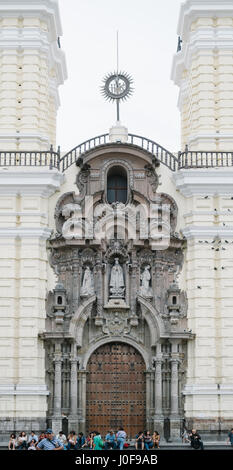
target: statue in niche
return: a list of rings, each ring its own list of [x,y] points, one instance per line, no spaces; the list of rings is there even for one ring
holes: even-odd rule
[[[150,270],[150,266],[148,265],[144,267],[144,270],[141,275],[141,282],[140,291],[140,295],[144,297],[151,297],[153,296],[153,292],[151,287],[150,286],[151,277]]]
[[[124,281],[123,270],[120,264],[119,263],[119,259],[115,258],[113,267],[112,267],[111,271],[110,282],[109,287],[110,285],[110,293],[112,298],[122,298],[124,297],[125,285]]]
[[[81,297],[82,296],[89,296],[94,295],[94,284],[93,275],[91,271],[89,266],[86,266],[85,269],[82,284],[80,292]]]

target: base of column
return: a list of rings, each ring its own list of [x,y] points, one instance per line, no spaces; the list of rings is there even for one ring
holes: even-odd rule
[[[162,416],[155,416],[153,419],[153,431],[157,431],[162,439],[164,436],[164,417]]]
[[[62,429],[62,422],[63,416],[52,416],[51,420],[51,424],[52,428],[54,434],[57,435]]]
[[[173,441],[180,441],[181,437],[181,421],[183,421],[179,418],[173,417],[175,418],[170,418],[170,439]]]
[[[68,418],[68,422],[69,430],[73,430],[80,432],[79,430],[80,428],[80,420],[78,416],[79,415],[70,415]]]
[[[79,428],[79,432],[83,432],[85,436],[86,432],[86,421],[79,418],[79,425],[78,423]]]

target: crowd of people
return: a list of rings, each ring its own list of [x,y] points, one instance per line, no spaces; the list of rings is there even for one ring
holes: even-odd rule
[[[122,450],[130,445],[126,442],[127,436],[125,429],[121,428],[116,432],[111,429],[103,439],[98,431],[91,432],[85,437],[83,433],[81,432],[77,434],[72,430],[66,438],[65,434],[61,430],[56,437],[52,429],[47,429],[47,431],[38,435],[32,430],[29,437],[22,431],[17,438],[15,433],[11,434],[8,446],[8,450],[78,450],[82,449],[99,450],[104,450],[117,449]],[[159,448],[160,435],[156,430],[152,435],[149,431],[141,431],[136,435],[135,442],[135,448],[144,450]]]
[[[21,432],[17,438],[15,432],[10,435],[8,447],[9,450],[79,450],[83,449],[96,450],[104,450],[117,449],[122,450],[130,445],[126,441],[127,435],[124,429],[120,428],[116,433],[111,429],[106,435],[104,439],[102,439],[101,434],[97,431],[90,432],[85,438],[84,433],[80,432],[77,435],[75,431],[71,431],[67,437],[65,435],[61,430],[56,437],[51,428],[39,435],[37,435],[33,430],[28,437],[25,432]],[[159,449],[160,437],[159,433],[156,431],[152,434],[148,431],[140,431],[135,438],[135,446],[136,450],[151,450],[157,448]],[[189,433],[185,428],[182,437],[183,443],[189,443],[193,449],[199,449],[204,450],[204,446],[199,433],[194,429]],[[228,435],[228,441],[233,447],[233,427]]]

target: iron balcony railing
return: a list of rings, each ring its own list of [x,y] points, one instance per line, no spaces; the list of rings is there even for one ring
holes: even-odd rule
[[[138,147],[150,153],[151,155],[156,157],[160,162],[168,167],[173,171],[177,170],[178,161],[177,157],[163,147],[151,140],[144,137],[132,134],[128,134],[128,140],[126,144],[130,144]],[[80,156],[101,145],[113,144],[109,138],[109,134],[103,134],[82,143],[73,149],[61,158],[60,164],[60,168],[63,172],[73,164],[77,161]]]
[[[56,152],[52,147],[47,151],[0,151],[0,167],[47,167],[51,169],[55,168],[63,172],[67,170],[72,165],[76,163],[80,156],[84,157],[90,151],[99,147],[113,144],[109,138],[109,134],[103,134],[86,141],[80,144],[61,157],[60,152],[60,146]],[[155,142],[144,137],[132,134],[128,134],[128,142],[124,145],[133,145],[148,152],[151,156],[156,158],[160,163],[166,166],[172,171],[176,171],[180,169],[210,168],[221,167],[228,167],[233,166],[233,152],[195,151],[189,151],[187,145],[184,152],[179,152],[177,156],[167,150]]]

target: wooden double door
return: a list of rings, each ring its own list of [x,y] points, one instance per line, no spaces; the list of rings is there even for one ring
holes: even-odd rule
[[[146,416],[146,369],[144,360],[138,351],[131,346],[124,343],[114,342],[102,346],[95,350],[89,360],[87,368],[87,424],[87,432],[98,430],[104,438],[110,428],[116,430],[122,426],[127,433],[128,437],[134,437],[141,430],[145,430]]]

